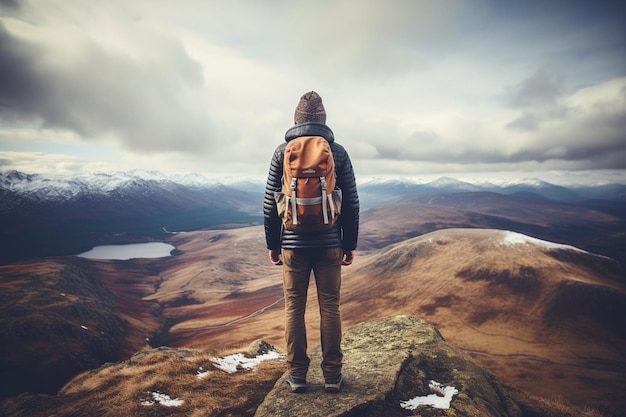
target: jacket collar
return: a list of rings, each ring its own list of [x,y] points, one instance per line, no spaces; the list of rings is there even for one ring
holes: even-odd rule
[[[299,124],[294,126],[287,130],[285,137],[285,141],[288,142],[296,138],[304,136],[319,136],[323,137],[330,143],[334,142],[334,135],[331,129],[326,125],[321,123],[313,122],[306,122],[308,123]]]

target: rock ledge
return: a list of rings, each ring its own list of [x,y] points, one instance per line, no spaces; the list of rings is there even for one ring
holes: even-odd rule
[[[521,417],[521,410],[510,398],[502,386],[490,372],[476,364],[468,354],[447,344],[436,328],[422,320],[407,315],[383,318],[363,323],[346,331],[343,340],[344,362],[343,374],[345,381],[340,394],[326,394],[323,388],[323,379],[320,368],[321,354],[318,347],[311,355],[312,362],[308,377],[309,389],[305,394],[292,394],[285,382],[286,374],[282,376],[257,410],[255,417],[307,416],[311,417],[356,416],[388,417],[414,415],[427,416],[444,416]],[[458,390],[450,402],[450,409],[440,409],[425,405],[413,410],[402,408],[400,403],[417,397],[433,395],[428,383],[433,380],[445,386],[451,386]]]

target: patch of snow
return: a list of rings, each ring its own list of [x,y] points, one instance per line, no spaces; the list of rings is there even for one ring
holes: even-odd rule
[[[540,240],[529,236],[514,232],[506,231],[502,240],[501,243],[506,246],[511,246],[521,244],[531,244],[549,249],[567,249],[585,253],[587,252],[577,248],[573,246],[561,244]]]
[[[421,406],[432,406],[433,408],[444,409],[449,409],[451,401],[454,395],[459,393],[456,388],[449,386],[444,386],[435,381],[430,381],[429,388],[436,393],[425,396],[418,396],[412,399],[405,401],[401,401],[400,404],[403,409],[414,410]]]
[[[269,351],[268,353],[251,358],[249,358],[240,353],[235,354],[220,358],[212,358],[211,361],[218,369],[228,373],[235,373],[239,370],[254,370],[258,364],[263,361],[268,360],[282,359],[285,355],[275,351]]]
[[[210,373],[210,371],[206,371],[202,368],[204,367],[200,367],[196,375],[197,378],[200,379],[205,379]]]
[[[152,400],[146,400],[141,403],[141,405],[146,406],[152,406],[158,403],[159,404],[168,407],[179,407],[185,402],[179,398],[173,399],[168,395],[157,392],[153,392],[149,394],[151,394]]]

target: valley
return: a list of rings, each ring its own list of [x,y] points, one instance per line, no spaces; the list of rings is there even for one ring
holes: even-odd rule
[[[599,404],[615,401],[624,386],[626,335],[624,331],[626,289],[613,260],[561,247],[550,249],[530,243],[506,244],[506,232],[498,230],[457,228],[437,231],[389,245],[385,248],[359,252],[355,265],[344,270],[342,312],[345,329],[370,319],[399,314],[415,315],[435,324],[448,342],[467,351],[507,384],[537,395],[560,396],[585,403]],[[53,266],[83,268],[112,294],[109,310],[125,323],[126,332],[116,339],[118,361],[147,345],[158,346],[223,349],[245,345],[260,338],[284,351],[281,271],[267,261],[261,226],[237,229],[193,232],[171,236],[170,243],[178,248],[175,256],[153,260],[108,261],[104,260],[52,259],[39,264],[22,264],[22,268],[38,271],[41,281],[49,281]],[[63,343],[48,354],[47,360],[70,352],[75,334],[56,335]],[[96,316],[89,322],[69,317],[56,317],[59,321],[102,331],[102,319]],[[311,307],[307,314],[311,344],[319,343],[317,310]],[[32,356],[24,363],[24,375],[42,374],[46,368]],[[48,335],[40,334],[38,340],[29,339],[41,350],[49,341]],[[370,237],[380,232],[364,223],[363,234]],[[12,270],[0,269],[2,276],[13,274],[20,267],[12,266]],[[107,329],[98,339],[114,342]],[[93,345],[76,347],[76,352],[93,349]],[[79,296],[69,287],[65,298]],[[308,302],[314,307],[316,301],[313,289]],[[31,321],[40,321],[34,311]]]
[[[447,342],[466,351],[508,385],[537,396],[614,409],[626,407],[621,394],[626,388],[626,282],[623,265],[626,258],[626,229],[623,217],[602,207],[551,201],[541,198],[474,192],[419,196],[398,196],[386,206],[372,206],[362,211],[359,249],[354,265],[344,269],[342,292],[342,316],[345,330],[371,319],[401,314],[419,317],[435,325]],[[73,376],[107,362],[123,361],[147,346],[220,350],[241,347],[261,338],[284,351],[281,269],[269,263],[261,225],[218,227],[231,221],[216,215],[214,228],[161,235],[158,240],[176,247],[171,256],[157,259],[91,260],[70,256],[50,256],[0,265],[0,285],[2,348],[2,398],[28,391],[54,394]],[[319,343],[315,292],[311,283],[307,320],[311,346]]]

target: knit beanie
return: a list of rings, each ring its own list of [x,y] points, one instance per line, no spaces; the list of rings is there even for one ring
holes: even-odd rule
[[[300,99],[295,111],[294,120],[295,124],[300,124],[308,122],[317,122],[325,124],[326,120],[326,113],[320,96],[315,91],[311,91],[304,94]]]

